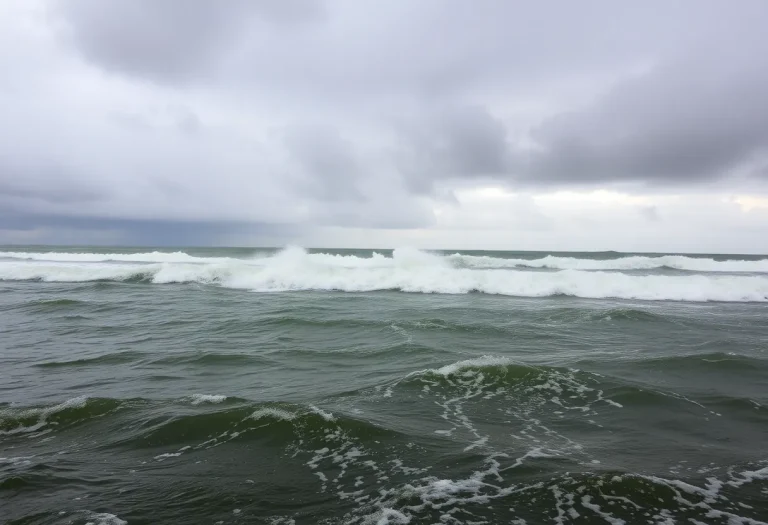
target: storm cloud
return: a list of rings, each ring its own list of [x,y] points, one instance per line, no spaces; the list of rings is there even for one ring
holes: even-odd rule
[[[533,139],[543,151],[530,153],[521,165],[522,176],[546,182],[575,180],[589,182],[627,179],[659,183],[709,180],[729,176],[730,170],[758,161],[768,153],[768,100],[764,95],[768,90],[768,63],[754,63],[755,46],[745,45],[738,54],[722,53],[718,61],[692,62],[683,61],[664,64],[641,76],[621,83],[587,110],[555,116],[533,130]]]
[[[286,25],[315,19],[322,14],[321,5],[314,0],[287,0],[280,2],[264,0],[231,0],[224,6],[209,0],[117,0],[106,2],[95,0],[66,0],[51,3],[51,7],[58,10],[69,25],[69,34],[76,49],[86,58],[106,69],[163,81],[204,80],[206,73],[214,73],[223,57],[246,35],[274,24]]]
[[[747,176],[763,177],[768,152],[768,60],[756,59],[755,52],[761,47],[754,35],[741,35],[732,42],[717,42],[730,47],[717,49],[705,56],[689,55],[652,66],[648,70],[619,81],[583,108],[557,113],[530,127],[524,141],[510,137],[507,123],[483,106],[450,108],[426,119],[429,125],[408,135],[404,144],[410,162],[405,165],[420,187],[439,178],[472,177],[494,178],[519,186],[586,186],[617,182],[639,182],[652,185],[671,185],[712,181],[732,177],[740,167]]]
[[[145,243],[153,221],[167,229],[186,224],[205,243],[252,229],[288,241],[322,242],[321,230],[370,232],[362,238],[382,235],[424,238],[479,228],[516,228],[520,233],[565,232],[573,221],[562,200],[545,196],[568,191],[592,214],[589,192],[620,191],[632,209],[625,212],[628,228],[659,227],[681,215],[674,210],[700,199],[753,203],[742,213],[761,213],[768,189],[768,62],[760,52],[767,47],[768,4],[759,0],[658,2],[627,5],[608,1],[515,3],[498,0],[483,2],[361,2],[350,0],[160,0],[14,0],[0,5],[0,184],[0,231],[23,231],[23,226],[83,230],[89,223],[102,230],[135,230],[135,238]],[[614,220],[593,214],[591,224]],[[742,228],[741,215],[729,215]]]

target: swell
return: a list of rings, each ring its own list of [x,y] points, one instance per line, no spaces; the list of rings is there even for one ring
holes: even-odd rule
[[[41,312],[54,311],[61,309],[68,309],[73,307],[86,306],[91,306],[88,302],[80,300],[63,298],[61,299],[56,299],[40,300],[31,302],[26,305],[29,309],[37,310]]]
[[[53,426],[59,431],[101,417],[126,405],[130,401],[106,398],[88,398],[84,396],[70,399],[59,404],[39,407],[28,407],[24,408],[6,407],[0,409],[0,436],[35,433],[50,430]]]
[[[713,470],[673,472],[675,455],[661,468],[643,465],[637,468],[610,459],[617,450],[594,456],[578,448],[555,411],[567,410],[551,400],[579,409],[569,420],[597,418],[600,424],[616,420],[642,425],[649,410],[688,402],[609,375],[601,375],[566,367],[534,366],[496,355],[443,363],[402,375],[398,380],[355,391],[353,397],[366,398],[378,390],[382,416],[371,422],[370,412],[336,409],[333,400],[324,400],[322,410],[307,403],[263,402],[201,394],[170,400],[128,399],[79,399],[43,407],[1,407],[0,418],[18,418],[12,429],[37,426],[43,418],[47,426],[19,435],[26,444],[35,432],[73,433],[71,443],[88,444],[76,454],[35,458],[40,467],[3,470],[7,491],[42,490],[28,499],[40,498],[60,481],[81,490],[101,483],[105,490],[85,503],[72,503],[66,490],[67,504],[114,511],[115,501],[131,513],[117,512],[131,522],[191,521],[212,517],[213,500],[225,501],[224,520],[270,520],[272,512],[291,513],[299,509],[308,511],[282,520],[318,523],[317,515],[331,507],[335,520],[356,523],[437,523],[447,514],[457,522],[571,522],[639,523],[643,522],[758,523],[767,510],[764,496],[768,467],[749,458],[718,464]],[[435,437],[423,412],[446,429],[449,419],[469,433],[470,446],[460,437]],[[490,449],[473,443],[492,425],[502,428],[505,441],[490,441]],[[588,427],[603,451],[612,440],[595,425]],[[735,398],[719,399],[733,410],[759,412]],[[406,412],[419,428],[397,431]],[[42,523],[73,519],[74,513],[63,517],[36,514]],[[711,467],[719,458],[700,453],[708,462],[694,465]],[[513,441],[510,432],[522,436],[526,429],[532,440]],[[277,491],[287,496],[272,507],[261,504],[273,502]],[[513,417],[517,413],[527,417],[528,430]],[[55,470],[53,461],[77,471]],[[670,421],[674,410],[655,421]],[[121,497],[116,489],[136,490]],[[709,353],[704,356],[718,358],[728,354]],[[491,406],[481,414],[476,405]],[[53,447],[69,441],[56,438]],[[250,507],[255,496],[260,505]]]
[[[463,322],[435,317],[411,319],[332,319],[313,318],[295,315],[279,315],[260,320],[259,325],[280,328],[306,327],[311,328],[335,328],[376,329],[387,330],[397,327],[412,330],[439,331],[509,335],[511,333],[518,335],[521,329],[531,328],[525,324],[516,323],[505,325],[496,325],[483,322]],[[535,330],[529,335],[544,338],[548,337],[546,333],[541,333],[536,325],[542,323],[547,324],[551,323],[576,324],[587,322],[626,322],[649,323],[670,323],[679,324],[678,320],[664,313],[634,308],[613,308],[597,310],[583,307],[579,308],[565,307],[520,312],[520,321],[531,322]],[[244,322],[231,326],[222,326],[221,330],[244,327]]]
[[[224,440],[256,438],[284,442],[299,432],[322,433],[333,428],[352,433],[367,441],[380,434],[397,432],[346,412],[328,412],[308,404],[278,402],[254,402],[235,397],[196,394],[183,398],[166,400],[95,398],[79,397],[53,405],[32,407],[0,406],[0,436],[22,436],[53,431],[57,433],[88,423],[120,423],[119,443],[141,446],[167,445],[191,441],[202,442],[219,434]],[[743,397],[722,395],[697,400],[639,381],[566,367],[535,366],[499,356],[483,356],[407,373],[398,379],[339,393],[325,399],[324,404],[348,406],[350,399],[369,400],[371,396],[409,404],[419,401],[425,391],[440,393],[440,399],[474,399],[482,403],[503,393],[516,406],[548,406],[555,411],[567,405],[572,409],[589,410],[594,406],[620,408],[643,407],[670,407],[681,403],[703,407],[700,400],[740,412],[766,410],[759,401]],[[650,366],[675,367],[690,372],[695,365],[716,368],[722,361],[732,361],[736,374],[752,369],[758,364],[764,368],[765,361],[715,352],[707,355],[673,357],[654,361]],[[427,398],[421,401],[432,407],[432,402]]]
[[[507,391],[514,396],[515,403],[524,406],[532,401],[540,402],[545,398],[558,404],[574,399],[572,407],[582,410],[595,404],[610,405],[627,409],[655,407],[660,409],[666,408],[695,406],[706,410],[703,404],[721,407],[732,413],[737,412],[765,419],[768,413],[763,403],[755,399],[738,395],[719,394],[715,396],[701,391],[693,398],[678,393],[672,386],[662,387],[635,377],[628,379],[616,374],[596,373],[572,367],[542,366],[525,364],[501,356],[484,356],[448,364],[442,367],[413,372],[401,379],[376,387],[376,391],[389,391],[388,396],[397,395],[400,388],[405,399],[414,395],[426,387],[448,392],[449,396]],[[690,373],[704,373],[717,370],[717,361],[722,358],[729,359],[734,357],[728,354],[710,354],[703,356],[682,356],[655,363],[664,366],[663,361]],[[755,365],[759,363],[764,373],[768,371],[765,361],[739,356],[734,362],[732,372],[740,374],[755,373]],[[704,363],[705,370],[697,370],[691,363]],[[346,392],[345,396],[356,396],[359,392]],[[631,367],[641,362],[625,364]],[[658,369],[650,365],[649,370]]]
[[[502,326],[481,322],[462,322],[434,317],[418,319],[383,319],[379,320],[359,319],[327,319],[311,318],[294,315],[283,315],[264,319],[260,322],[263,326],[286,329],[301,328],[336,329],[375,330],[383,332],[417,331],[439,331],[459,333],[508,336],[512,333],[519,336],[522,330],[526,328],[531,332],[525,336],[530,339],[546,339],[550,336],[533,328],[515,325]]]
[[[660,357],[633,361],[628,364],[634,368],[650,370],[679,371],[696,371],[727,372],[736,373],[740,372],[749,373],[759,371],[768,371],[768,360],[729,352],[711,352]]]
[[[232,515],[233,500],[249,505],[257,498],[259,505],[234,512],[236,523],[242,511],[247,522],[284,523],[356,523],[367,524],[444,523],[449,515],[451,523],[604,523],[616,525],[640,523],[723,523],[749,525],[761,525],[768,508],[764,496],[768,472],[764,462],[740,462],[729,466],[728,470],[707,474],[663,472],[657,475],[620,469],[596,467],[587,471],[554,473],[531,468],[524,476],[498,475],[490,481],[493,471],[481,471],[468,478],[437,477],[420,470],[405,477],[392,468],[393,479],[382,474],[375,488],[368,485],[359,477],[362,497],[354,502],[344,501],[349,495],[341,491],[321,495],[323,505],[318,504],[318,487],[299,480],[285,487],[289,497],[282,499],[266,490],[255,498],[252,491],[241,496],[224,475],[208,482],[202,478],[192,490],[181,481],[172,492],[160,485],[168,478],[146,476],[143,496],[146,500],[137,505],[134,493],[130,514],[120,514],[132,522],[151,523],[200,523]],[[65,522],[122,525],[128,523],[114,515],[77,509],[66,514]],[[58,510],[44,510],[34,507],[31,513],[8,524],[64,523]],[[10,483],[50,488],[67,478],[52,471],[49,479],[36,473],[27,479],[13,478]],[[113,490],[104,501],[109,509],[115,502]],[[171,493],[181,501],[168,500]],[[89,480],[83,480],[83,485],[94,484]],[[222,498],[222,487],[229,489]],[[104,475],[104,481],[115,481]],[[343,486],[343,479],[334,481]]]
[[[127,364],[134,364],[150,366],[159,365],[191,365],[204,367],[217,366],[272,366],[276,364],[266,357],[243,353],[197,352],[180,352],[160,357],[152,357],[145,352],[131,351],[124,351],[83,358],[67,360],[55,360],[38,362],[31,365],[37,368],[46,369],[61,369],[99,367]]]
[[[146,354],[140,352],[130,351],[113,353],[92,357],[72,360],[56,361],[47,361],[33,364],[33,366],[45,369],[70,368],[87,367],[126,364],[136,362],[144,358]]]
[[[768,407],[749,397],[736,396],[699,394],[694,397],[685,396],[673,390],[633,383],[626,381],[615,385],[604,387],[604,395],[627,409],[678,410],[682,408],[699,412],[703,414],[715,414],[731,416],[738,415],[739,421],[747,421],[763,425],[768,424]]]
[[[584,307],[576,308],[565,307],[549,309],[532,313],[534,320],[540,322],[570,323],[597,322],[678,323],[672,317],[664,313],[629,307],[621,307],[597,310]]]
[[[768,508],[760,494],[768,477],[768,469],[761,463],[746,463],[732,466],[730,471],[718,476],[687,476],[651,475],[614,469],[602,469],[576,473],[568,472],[553,476],[532,471],[524,482],[507,487],[502,483],[478,483],[476,479],[455,481],[428,477],[422,478],[397,489],[384,492],[377,505],[390,513],[375,510],[374,506],[362,505],[367,515],[360,523],[402,523],[439,523],[447,508],[451,510],[451,523],[608,523],[614,525],[642,523],[722,523],[760,525]],[[740,504],[747,500],[752,504]]]
[[[271,366],[276,364],[267,358],[255,355],[242,353],[193,352],[183,352],[156,358],[146,359],[141,363],[149,365],[178,365],[180,364],[202,366],[244,366],[248,365]]]
[[[325,411],[312,405],[281,402],[251,402],[241,398],[198,394],[174,400],[92,398],[76,398],[57,405],[37,407],[7,407],[0,409],[0,436],[27,438],[54,432],[58,435],[86,425],[100,425],[100,448],[119,448],[138,449],[188,445],[190,449],[201,449],[214,447],[230,441],[261,441],[282,446],[292,443],[299,434],[306,439],[321,439],[331,432],[340,432],[349,438],[370,441],[395,437],[399,432],[350,415]]]
[[[14,310],[36,314],[40,314],[49,315],[56,318],[63,319],[69,318],[76,319],[87,319],[89,315],[101,314],[119,310],[121,305],[100,301],[82,300],[70,298],[59,298],[55,299],[45,299],[28,301],[10,304],[3,307],[4,310]]]

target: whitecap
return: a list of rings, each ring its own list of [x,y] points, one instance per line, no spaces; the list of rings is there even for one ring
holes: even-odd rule
[[[227,395],[220,395],[198,394],[194,394],[190,397],[192,405],[197,405],[205,403],[209,403],[216,404],[221,403],[227,399]]]

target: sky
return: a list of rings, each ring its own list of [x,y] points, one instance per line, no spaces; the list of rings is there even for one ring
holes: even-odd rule
[[[370,0],[5,0],[0,3],[0,244],[64,244],[273,246],[474,249],[768,253],[768,2],[761,0],[542,1]]]

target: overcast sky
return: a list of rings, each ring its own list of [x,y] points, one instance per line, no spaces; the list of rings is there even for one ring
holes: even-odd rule
[[[393,247],[768,253],[768,1],[617,1],[302,0],[5,0],[0,3],[0,243]]]

